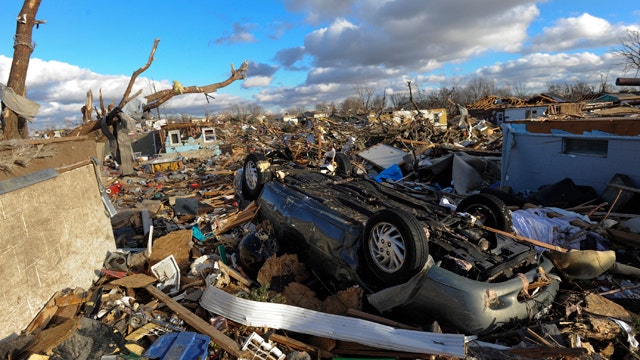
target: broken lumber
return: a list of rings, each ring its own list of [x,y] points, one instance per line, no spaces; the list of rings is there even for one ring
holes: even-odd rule
[[[148,292],[166,305],[188,324],[198,331],[210,337],[212,341],[219,345],[223,349],[238,358],[250,356],[246,351],[242,351],[236,341],[233,340],[201,318],[196,315],[161,291],[152,285],[145,286],[145,288]]]
[[[553,245],[540,241],[522,236],[508,232],[482,225],[481,228],[488,231],[505,236],[510,237],[516,240],[527,242],[540,247],[561,252],[567,252],[568,250],[559,246]]]

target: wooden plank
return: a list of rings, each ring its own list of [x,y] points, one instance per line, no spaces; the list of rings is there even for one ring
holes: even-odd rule
[[[48,328],[39,333],[36,339],[27,349],[28,352],[37,353],[47,353],[70,337],[81,326],[79,325],[80,317],[75,317],[77,318],[67,320],[63,323],[57,326]]]
[[[55,304],[60,307],[84,303],[84,302],[88,301],[90,297],[89,295],[85,293],[86,294],[71,294],[62,296],[55,299]],[[84,296],[79,296],[82,295]]]
[[[638,193],[640,193],[640,189],[633,187],[622,185],[614,183],[608,183],[607,186],[610,186],[621,190],[633,192]]]
[[[223,349],[236,357],[251,357],[250,353],[241,350],[237,342],[227,336],[222,332],[218,330],[204,320],[193,313],[183,306],[172,299],[154,286],[149,285],[145,287],[148,292],[166,305],[188,324],[198,331],[210,337],[213,342],[217,344]]]
[[[44,329],[55,315],[57,313],[58,307],[55,301],[56,296],[60,296],[60,292],[56,292],[50,299],[31,322],[25,330],[25,334],[37,333]]]
[[[304,351],[310,353],[317,354],[318,358],[331,358],[335,356],[332,353],[318,348],[300,341],[283,335],[276,334],[272,334],[269,336],[269,340],[270,340],[294,349]]]
[[[110,284],[123,287],[130,288],[141,288],[152,284],[157,281],[157,278],[141,273],[133,274],[110,282]]]
[[[228,273],[230,277],[231,277],[238,281],[243,285],[247,287],[251,287],[253,284],[252,280],[250,280],[234,269],[228,266],[221,261],[217,261],[218,266],[224,271]]]
[[[527,242],[534,245],[548,249],[553,250],[560,252],[565,252],[569,251],[565,248],[547,243],[515,234],[507,232],[486,226],[481,226],[482,229],[515,239],[520,241]]]

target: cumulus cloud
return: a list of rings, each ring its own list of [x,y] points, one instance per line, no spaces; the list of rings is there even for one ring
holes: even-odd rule
[[[257,76],[272,76],[278,69],[279,67],[268,64],[262,63],[258,63],[253,61],[249,61],[248,66],[248,77]]]
[[[290,11],[306,14],[306,21],[312,24],[318,24],[327,20],[330,19],[351,14],[357,2],[355,0],[283,0],[285,7]]]
[[[627,28],[622,25],[613,25],[603,19],[585,13],[579,16],[563,19],[559,19],[553,26],[544,28],[543,33],[535,37],[532,42],[531,51],[564,51],[573,50],[579,48],[609,46],[623,36]]]
[[[242,86],[243,88],[264,87],[269,86],[272,80],[272,78],[268,76],[251,76],[253,77],[248,77],[244,82],[243,80]]]
[[[446,1],[394,1],[364,2],[361,19],[336,18],[328,25],[309,33],[305,39],[305,51],[316,67],[333,68],[365,65],[400,69],[404,72],[432,70],[444,62],[461,62],[472,56],[480,55],[489,51],[499,51],[514,52],[519,50],[527,38],[527,28],[539,15],[539,10],[528,1],[513,1],[506,4],[502,1],[469,2],[460,0]]]
[[[300,66],[295,66],[295,64],[303,59],[305,52],[304,47],[296,47],[294,48],[287,48],[280,50],[275,54],[274,59],[277,63],[281,65],[285,68],[291,70],[302,70],[305,68]]]
[[[323,83],[325,84],[306,85],[293,87],[271,88],[266,88],[254,96],[254,99],[265,108],[273,107],[277,107],[285,109],[305,107],[311,107],[316,104],[321,103],[328,103],[340,98],[345,98],[353,95],[353,90],[351,85],[334,83]]]

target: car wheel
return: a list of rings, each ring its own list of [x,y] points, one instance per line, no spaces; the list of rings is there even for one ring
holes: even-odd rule
[[[336,153],[334,160],[336,164],[336,169],[335,171],[336,175],[350,176],[352,172],[353,167],[349,158],[348,155],[341,153]]]
[[[422,268],[428,259],[428,237],[423,225],[417,220],[413,214],[397,209],[383,209],[370,217],[365,226],[363,254],[367,268],[374,277],[385,285],[393,285],[406,282]]]
[[[477,217],[481,225],[509,232],[513,231],[513,225],[510,211],[504,202],[495,196],[484,193],[479,193],[464,198],[458,205],[455,212],[465,212]]]
[[[268,169],[269,163],[265,156],[261,154],[255,153],[254,154],[250,154],[246,157],[243,168],[242,185],[242,189],[244,198],[250,201],[257,199],[264,186],[264,184],[271,180],[271,171]]]

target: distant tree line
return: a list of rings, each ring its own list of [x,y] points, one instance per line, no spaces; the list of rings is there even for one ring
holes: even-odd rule
[[[389,95],[371,85],[360,85],[353,88],[353,95],[336,102],[319,102],[312,108],[293,108],[287,109],[286,114],[296,115],[312,110],[322,112],[328,115],[335,115],[347,119],[367,114],[405,110],[414,110],[416,106],[421,109],[427,109],[446,108],[449,114],[456,115],[458,110],[453,104],[457,103],[466,106],[484,98],[488,96],[509,97],[515,97],[526,99],[537,94],[524,92],[524,85],[518,84],[501,87],[497,87],[493,81],[482,77],[472,78],[467,84],[456,84],[435,89],[420,90],[413,82],[407,85],[411,87],[413,102],[411,101],[409,90],[395,92]],[[557,96],[567,101],[577,101],[599,93],[609,91],[609,87],[606,83],[590,84],[583,82],[548,84],[544,93]],[[236,121],[253,123],[259,115],[264,113],[263,107],[254,102],[241,104],[235,104],[223,113],[222,117]]]

